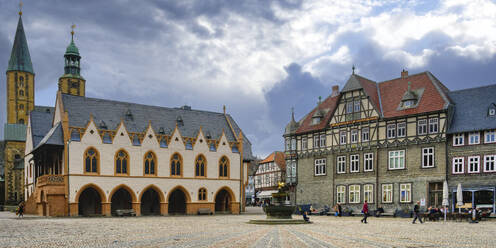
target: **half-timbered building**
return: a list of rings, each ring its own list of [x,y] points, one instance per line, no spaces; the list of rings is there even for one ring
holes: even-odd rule
[[[429,72],[410,75],[404,70],[399,78],[377,83],[354,73],[350,77],[341,91],[335,86],[332,93],[322,101],[308,114],[298,122],[288,124],[285,132],[287,163],[296,168],[296,180],[288,179],[296,185],[297,203],[315,203],[323,205],[332,205],[339,203],[351,210],[359,210],[366,199],[373,208],[380,206],[387,210],[392,211],[408,207],[413,201],[422,200],[429,205],[437,206],[441,204],[442,192],[442,183],[446,178],[446,145],[447,117],[451,104],[447,95],[448,89]]]

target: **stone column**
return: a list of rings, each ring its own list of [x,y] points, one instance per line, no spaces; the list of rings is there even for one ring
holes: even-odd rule
[[[136,216],[140,216],[141,215],[140,206],[141,208],[141,203],[139,202],[133,202],[132,205],[132,207],[136,214]]]
[[[102,211],[102,215],[107,216],[111,216],[111,202],[102,202],[101,205],[102,205],[101,207]]]
[[[168,215],[168,203],[164,202],[160,202],[160,214],[164,216],[164,215]]]

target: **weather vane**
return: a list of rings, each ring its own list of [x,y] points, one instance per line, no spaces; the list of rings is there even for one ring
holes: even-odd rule
[[[75,27],[76,29],[76,25],[73,23],[71,26],[71,35],[73,39],[74,31]]]
[[[22,1],[23,0],[19,1],[19,15],[22,16],[22,9],[23,5]]]

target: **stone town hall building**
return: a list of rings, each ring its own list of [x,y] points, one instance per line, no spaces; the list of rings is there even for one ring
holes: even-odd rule
[[[133,209],[138,214],[153,214],[162,215],[178,213],[193,214],[201,208],[207,208],[214,212],[238,213],[243,210],[244,190],[247,174],[247,167],[252,158],[250,144],[235,121],[226,111],[222,113],[194,110],[190,107],[168,108],[85,97],[85,79],[80,75],[80,53],[72,38],[66,50],[64,73],[59,79],[55,108],[35,108],[34,103],[34,75],[20,16],[7,76],[8,100],[8,123],[5,132],[25,128],[24,141],[7,142],[7,156],[17,159],[21,167],[23,194],[17,200],[26,198],[26,212],[46,216],[111,215],[118,209]]]

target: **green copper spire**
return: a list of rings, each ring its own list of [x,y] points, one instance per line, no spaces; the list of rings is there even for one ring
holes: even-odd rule
[[[76,46],[74,42],[74,30],[75,26],[74,24],[70,27],[72,28],[71,35],[71,41],[67,48],[65,53],[64,55],[65,61],[64,74],[66,75],[70,75],[70,77],[80,77],[80,62],[81,56],[80,58],[79,50]]]
[[[13,46],[9,62],[7,71],[23,71],[27,72],[34,73],[31,60],[26,38],[24,31],[21,15],[21,11],[20,14],[18,24],[16,32]]]
[[[70,27],[72,28],[71,35],[71,42],[67,48],[66,50],[66,54],[78,55],[79,57],[79,51],[75,44],[73,38],[74,34],[74,30],[75,26],[74,24]]]

